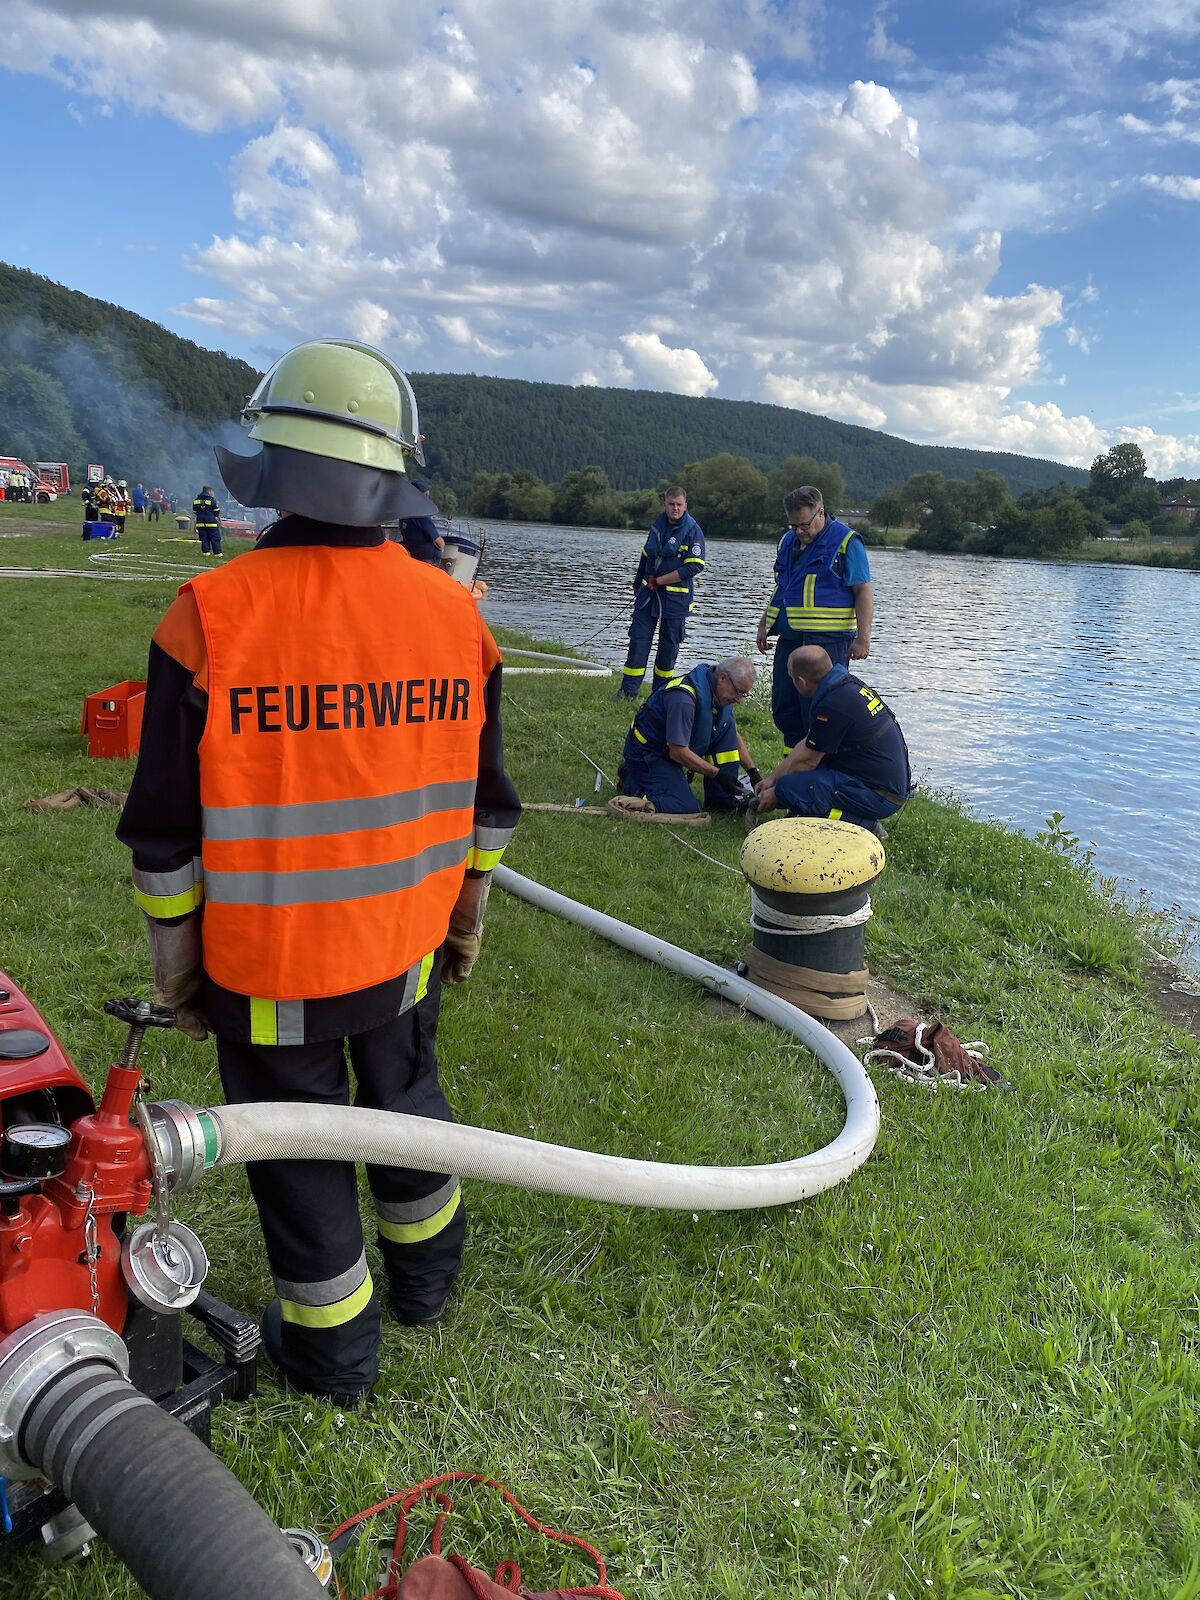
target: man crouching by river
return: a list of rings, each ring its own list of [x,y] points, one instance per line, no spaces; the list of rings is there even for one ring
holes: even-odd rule
[[[908,798],[912,787],[908,750],[897,719],[879,695],[842,665],[834,665],[822,646],[805,645],[790,652],[787,669],[798,694],[809,702],[810,719],[808,735],[756,789],[754,812],[757,816],[781,806],[794,815],[844,819],[875,831],[874,824],[895,814]]]
[[[622,793],[647,799],[658,812],[680,815],[696,814],[700,808],[690,787],[690,773],[703,776],[705,807],[711,810],[742,810],[749,795],[740,781],[739,762],[753,785],[761,780],[747,746],[736,725],[733,707],[752,691],[756,677],[756,664],[744,657],[731,657],[716,665],[703,663],[655,690],[639,709],[627,736],[618,775]]]

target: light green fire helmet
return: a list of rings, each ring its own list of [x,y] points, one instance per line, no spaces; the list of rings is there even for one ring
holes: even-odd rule
[[[406,375],[384,354],[364,344],[333,339],[307,342],[286,353],[264,376],[242,410],[253,439],[391,472],[405,472],[407,458],[416,457],[423,465],[415,397]]]
[[[243,457],[217,446],[218,467],[228,488],[243,505],[282,507],[324,522],[360,527],[435,513],[436,507],[408,481],[407,462],[424,463],[415,396],[405,374],[381,351],[354,341],[324,339],[302,343],[279,359],[262,378],[242,411],[243,421],[262,448],[256,456]]]

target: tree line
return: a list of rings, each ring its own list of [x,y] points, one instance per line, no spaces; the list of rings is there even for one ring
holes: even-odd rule
[[[1121,443],[1094,458],[1086,485],[1073,488],[1064,483],[1014,497],[998,472],[981,471],[969,482],[929,471],[912,475],[902,487],[877,495],[870,508],[870,525],[886,534],[893,528],[912,527],[905,544],[918,550],[1016,557],[1061,555],[1108,534],[1110,527],[1119,526],[1125,538],[1140,539],[1190,532],[1200,535],[1200,526],[1163,512],[1163,499],[1179,495],[1200,499],[1200,484],[1177,478],[1161,485],[1148,476],[1143,451],[1134,443]],[[1200,540],[1197,536],[1194,551],[1182,557],[1165,550],[1157,554],[1161,565],[1200,563]]]

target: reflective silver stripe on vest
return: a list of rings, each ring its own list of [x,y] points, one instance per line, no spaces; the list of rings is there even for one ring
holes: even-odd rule
[[[413,887],[435,872],[464,863],[473,838],[469,836],[431,846],[412,857],[371,865],[341,868],[282,871],[207,871],[205,879],[205,893],[209,905],[232,904],[278,907],[354,900],[387,894]]]
[[[424,1221],[435,1214],[449,1202],[459,1185],[459,1178],[451,1176],[442,1186],[429,1195],[413,1201],[403,1202],[387,1202],[375,1197],[374,1202],[376,1213],[381,1220],[401,1225]]]
[[[323,1281],[304,1283],[274,1278],[275,1289],[280,1298],[289,1300],[299,1305],[320,1306],[331,1304],[343,1299],[362,1286],[367,1275],[367,1264],[364,1250],[351,1268],[336,1276]]]
[[[462,809],[473,804],[476,785],[474,778],[441,782],[398,793],[345,800],[203,808],[202,819],[204,839],[221,842],[256,839],[281,840],[378,829],[418,819],[432,813]]]

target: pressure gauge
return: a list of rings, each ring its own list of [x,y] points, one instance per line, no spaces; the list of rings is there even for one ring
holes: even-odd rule
[[[66,1165],[66,1159],[72,1136],[69,1129],[58,1124],[30,1122],[15,1125],[5,1131],[0,1149],[0,1170],[6,1177],[46,1179],[61,1175]]]

